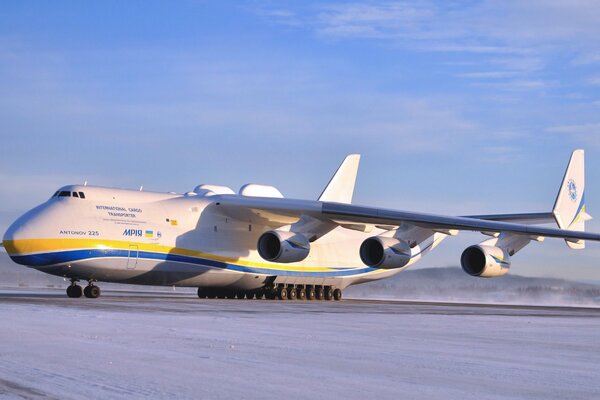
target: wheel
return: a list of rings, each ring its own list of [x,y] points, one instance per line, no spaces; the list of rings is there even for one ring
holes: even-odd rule
[[[298,287],[296,291],[297,293],[297,298],[300,300],[306,300],[306,290],[303,288],[305,287]]]
[[[333,296],[334,300],[338,301],[342,299],[342,293],[341,289],[335,289],[333,292]]]
[[[270,289],[272,290],[267,290],[265,294],[265,297],[270,300],[275,300],[277,297],[277,293],[275,289]]]
[[[258,300],[259,300],[263,299],[265,295],[264,290],[260,289],[262,290],[259,290],[255,293],[257,301]]]
[[[246,294],[247,293],[239,291],[241,292],[237,292],[236,295],[237,299],[244,299],[246,296]]]
[[[67,292],[67,296],[71,298],[80,298],[82,295],[83,291],[80,285],[72,285],[68,287],[66,291]]]
[[[215,299],[217,295],[215,289],[207,289],[206,291],[208,299]]]
[[[315,300],[316,296],[316,292],[314,288],[315,287],[310,287],[306,289],[306,296],[308,300]]]
[[[199,287],[197,293],[198,297],[204,299],[208,297],[208,293],[206,289],[201,287]]]
[[[100,289],[98,286],[92,285],[88,285],[90,286],[85,287],[84,292],[85,297],[90,298],[98,298],[100,295]]]
[[[290,287],[288,290],[288,299],[291,300],[295,300],[297,296],[297,292],[295,288],[294,287]]]
[[[325,296],[324,290],[323,287],[318,287],[316,290],[316,299],[319,300],[324,300]]]
[[[252,299],[254,298],[254,292],[247,292],[246,294],[246,298],[251,300]]]
[[[277,295],[280,300],[286,300],[288,297],[288,293],[286,288],[284,287],[280,287],[277,291]]]
[[[325,289],[325,299],[329,301],[333,299],[333,291],[330,286]]]
[[[225,291],[221,289],[222,290],[217,290],[216,293],[216,297],[220,299],[225,299],[226,297],[226,293]]]

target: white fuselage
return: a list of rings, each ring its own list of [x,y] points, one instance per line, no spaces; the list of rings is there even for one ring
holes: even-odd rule
[[[391,270],[366,267],[361,261],[358,250],[363,240],[369,236],[384,233],[381,229],[368,234],[340,227],[336,228],[312,244],[309,256],[300,262],[286,264],[264,261],[256,250],[258,237],[272,227],[258,225],[223,215],[215,206],[216,196],[193,192],[183,195],[146,192],[86,186],[66,186],[46,202],[23,215],[7,231],[3,242],[11,258],[16,262],[51,274],[77,279],[139,284],[205,287],[230,287],[248,290],[262,287],[267,283],[330,285],[343,289],[349,285],[390,277],[407,267]],[[412,249],[411,265],[436,246],[446,235],[436,234],[426,238]]]

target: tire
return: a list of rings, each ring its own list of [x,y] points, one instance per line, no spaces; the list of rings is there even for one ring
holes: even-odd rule
[[[236,295],[237,299],[245,299],[246,297],[246,293],[244,292],[237,292]]]
[[[297,293],[296,288],[292,287],[291,286],[288,290],[288,299],[291,300],[295,300],[297,297]]]
[[[333,300],[333,290],[329,287],[325,289],[325,299],[329,301]]]
[[[72,285],[67,288],[67,296],[71,298],[79,298],[82,296],[83,292],[81,286],[77,285]]]
[[[341,289],[335,289],[333,292],[333,296],[334,300],[339,301],[342,299],[342,293]]]
[[[254,295],[256,295],[252,292],[247,292],[246,295],[246,299],[252,300],[253,298],[254,300]]]
[[[324,300],[325,296],[325,293],[323,288],[322,287],[318,287],[316,290],[316,299],[319,300]]]
[[[288,296],[287,288],[281,287],[277,290],[277,297],[281,300],[287,300]]]
[[[306,300],[306,291],[303,286],[296,289],[297,294],[297,298],[300,300]]]
[[[316,299],[316,292],[314,288],[313,287],[309,287],[311,288],[306,289],[306,298],[311,301]]]
[[[206,289],[201,287],[199,287],[197,293],[198,297],[204,299],[208,297],[208,293]]]
[[[100,296],[101,292],[100,288],[98,286],[92,285],[94,286],[89,286],[89,291],[88,289],[89,294],[89,298],[97,298]]]
[[[256,299],[259,300],[263,299],[265,295],[265,294],[263,290],[258,290],[256,293]]]

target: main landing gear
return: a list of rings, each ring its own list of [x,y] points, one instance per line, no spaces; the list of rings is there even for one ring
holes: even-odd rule
[[[80,298],[83,294],[87,298],[97,298],[100,296],[101,292],[100,288],[95,285],[95,280],[90,280],[87,287],[86,285],[85,289],[84,289],[76,283],[79,281],[75,279],[71,279],[71,283],[69,287],[67,287],[66,291],[68,298]]]
[[[251,291],[233,290],[222,288],[210,288],[198,287],[198,298],[211,299],[217,298],[222,299],[262,299],[264,298],[272,300],[276,299],[281,300],[334,300],[338,301],[342,299],[342,290],[331,286],[311,285],[290,285],[280,284],[274,287],[260,289]]]

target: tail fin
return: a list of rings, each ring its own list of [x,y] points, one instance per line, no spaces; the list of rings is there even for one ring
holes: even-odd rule
[[[559,228],[577,231],[585,231],[585,221],[590,220],[591,216],[586,213],[585,202],[585,179],[584,156],[584,150],[575,150],[572,155],[564,177],[554,206],[553,213]],[[572,241],[566,240],[567,245],[573,249],[581,249],[585,248],[585,241]]]
[[[347,156],[339,167],[318,199],[320,201],[327,201],[351,204],[360,160],[360,154],[352,154]]]

